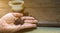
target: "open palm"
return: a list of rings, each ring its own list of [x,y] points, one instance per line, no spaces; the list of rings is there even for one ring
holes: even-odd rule
[[[34,28],[38,26],[36,26],[37,20],[33,17],[27,16],[23,16],[23,14],[21,13],[9,13],[7,14],[1,18],[0,19],[0,32],[3,32],[1,33],[6,32],[14,32],[27,28]],[[22,26],[21,24],[17,25],[14,24],[16,19],[20,18],[19,17],[23,20],[24,20],[24,24]]]

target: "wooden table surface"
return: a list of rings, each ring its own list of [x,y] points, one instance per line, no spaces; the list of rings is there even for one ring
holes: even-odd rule
[[[31,30],[33,29],[27,30],[23,30],[19,32],[15,32],[18,33],[60,33],[60,28],[52,27],[37,27],[37,29]]]
[[[34,30],[29,32],[24,32],[27,33],[60,33],[60,28],[56,28],[50,27],[38,27],[38,28]]]

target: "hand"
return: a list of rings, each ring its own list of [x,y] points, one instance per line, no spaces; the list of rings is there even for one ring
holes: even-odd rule
[[[9,13],[7,14],[0,19],[0,32],[14,32],[27,28],[36,28],[37,26],[36,27],[37,20],[33,17],[27,16],[23,16],[23,14],[21,13]],[[24,24],[22,25],[18,24],[20,25],[16,25],[14,24],[16,19],[20,18],[19,17],[23,20],[24,20]]]

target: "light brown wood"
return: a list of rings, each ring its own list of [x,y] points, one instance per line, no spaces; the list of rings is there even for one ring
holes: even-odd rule
[[[60,4],[59,0],[55,1],[56,0],[23,0],[25,1],[25,5],[23,6],[25,6],[25,10],[23,11],[26,11],[30,13],[30,15],[34,16],[34,17],[40,21],[60,21]],[[0,0],[0,17],[11,11],[11,9],[8,5],[8,1],[10,0]]]
[[[10,8],[8,5],[8,1],[10,0],[0,0],[0,17],[1,17],[12,10]]]

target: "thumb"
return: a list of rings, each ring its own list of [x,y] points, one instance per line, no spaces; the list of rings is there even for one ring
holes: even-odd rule
[[[24,15],[21,13],[9,13],[5,15],[0,19],[7,21],[5,22],[10,23],[14,22],[18,17],[20,17]]]
[[[12,13],[13,16],[18,17],[22,17],[24,15],[21,13]]]

